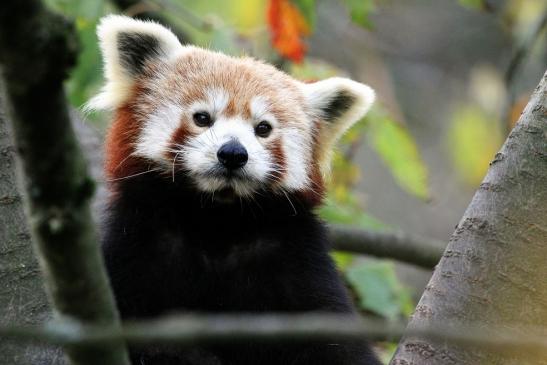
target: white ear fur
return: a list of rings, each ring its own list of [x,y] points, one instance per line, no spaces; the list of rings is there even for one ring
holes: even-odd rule
[[[165,60],[170,60],[181,54],[185,48],[171,31],[159,24],[149,21],[136,20],[125,16],[110,15],[101,19],[100,23],[97,28],[97,33],[103,57],[105,79],[106,83],[100,94],[96,96],[85,106],[89,109],[108,109],[116,107],[125,101],[129,95],[134,79],[138,73],[138,68],[143,62],[153,58],[159,58]],[[129,50],[124,53],[124,47]]]
[[[303,90],[313,119],[318,121],[321,124],[316,146],[319,150],[317,155],[320,168],[323,175],[326,176],[330,170],[330,162],[334,145],[337,141],[344,133],[348,129],[368,112],[375,99],[375,93],[373,89],[366,85],[346,78],[335,77],[318,82],[307,84],[303,84]]]

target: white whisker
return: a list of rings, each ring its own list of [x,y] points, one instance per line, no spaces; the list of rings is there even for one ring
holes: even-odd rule
[[[175,163],[178,156],[180,152],[180,151],[176,153],[173,159],[172,164],[172,182],[175,182]]]
[[[294,212],[294,216],[298,215],[297,214],[297,211],[295,207],[290,199],[288,195],[284,189],[281,190],[289,202]]]
[[[142,172],[130,175],[123,177],[113,179],[109,179],[106,181],[110,182],[127,179],[138,176],[148,173],[161,170],[158,168],[154,169],[152,169]]]

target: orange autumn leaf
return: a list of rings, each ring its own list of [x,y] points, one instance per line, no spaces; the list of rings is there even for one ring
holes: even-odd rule
[[[305,54],[307,48],[304,42],[304,37],[310,34],[310,29],[305,19],[296,6],[292,4],[289,0],[269,0],[267,14],[267,19],[271,34],[273,47],[283,56],[295,62],[301,62]]]

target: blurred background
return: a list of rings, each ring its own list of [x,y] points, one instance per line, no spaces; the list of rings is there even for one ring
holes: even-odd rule
[[[80,57],[67,83],[68,95],[76,114],[102,84],[102,69],[95,31],[98,19],[105,14],[123,12],[131,17],[159,13],[186,42],[236,55],[250,55],[271,62],[299,79],[311,81],[337,75],[346,76],[368,84],[377,91],[378,101],[373,110],[344,137],[335,157],[328,199],[320,214],[330,222],[355,225],[372,230],[395,230],[431,238],[446,243],[485,174],[490,162],[516,121],[547,66],[547,0],[281,0],[204,0],[198,1],[178,0],[120,1],[46,0],[50,6],[75,20],[81,43]],[[390,319],[402,319],[411,313],[432,272],[407,265],[335,252],[336,260],[363,311]],[[108,123],[108,114],[93,114],[85,117],[102,135]],[[393,345],[380,345],[387,360]]]

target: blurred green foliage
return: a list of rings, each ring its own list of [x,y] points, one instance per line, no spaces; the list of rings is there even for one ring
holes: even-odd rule
[[[81,107],[92,95],[96,93],[103,79],[102,72],[102,63],[96,33],[96,27],[99,20],[104,15],[115,10],[109,3],[102,0],[89,1],[55,0],[44,0],[47,4],[56,10],[74,21],[80,44],[80,52],[78,58],[76,67],[72,70],[69,80],[67,82],[67,93],[70,103],[76,107]]]
[[[396,320],[406,316],[410,315],[414,307],[409,291],[401,285],[396,276],[393,263],[381,261],[383,262],[365,262],[358,265],[350,265],[347,269],[347,279],[358,295],[361,308],[372,312],[390,320]]]
[[[459,0],[459,3],[463,6],[468,8],[475,9],[479,10],[484,8],[485,4],[485,0]]]
[[[427,169],[421,158],[416,144],[413,138],[405,126],[398,123],[385,113],[375,113],[370,118],[370,129],[368,135],[372,146],[389,168],[398,183],[403,189],[416,196],[425,200],[429,199],[429,192],[427,178]]]
[[[453,116],[453,120],[447,135],[448,142],[447,147],[455,167],[458,171],[461,178],[471,186],[477,186],[482,180],[485,175],[491,161],[503,142],[503,137],[498,120],[490,116],[478,107],[464,106],[456,109]]]
[[[373,27],[370,17],[376,8],[375,1],[373,0],[343,0],[349,11],[352,21],[359,25],[369,29]]]
[[[310,27],[313,31],[315,25],[316,15],[316,1],[314,0],[295,0],[294,3],[298,8],[307,21],[310,26]]]

